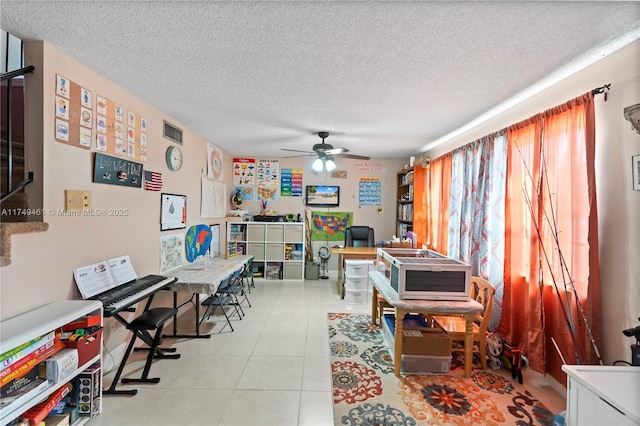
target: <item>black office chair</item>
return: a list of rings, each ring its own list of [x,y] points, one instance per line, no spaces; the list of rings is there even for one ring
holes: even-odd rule
[[[375,243],[374,232],[373,228],[366,226],[352,226],[345,229],[345,247],[375,247]]]

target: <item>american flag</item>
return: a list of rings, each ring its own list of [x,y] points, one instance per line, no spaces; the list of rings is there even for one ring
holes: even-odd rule
[[[160,191],[162,188],[162,174],[159,172],[150,171],[144,170],[144,189],[152,191]]]

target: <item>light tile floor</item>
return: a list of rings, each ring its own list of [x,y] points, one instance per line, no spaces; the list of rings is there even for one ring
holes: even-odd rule
[[[139,393],[133,397],[107,395],[103,397],[103,413],[89,422],[89,426],[186,425],[240,425],[263,426],[309,425],[313,426],[334,425],[333,418],[327,324],[327,312],[370,313],[370,305],[349,305],[338,297],[335,278],[330,280],[286,281],[257,280],[249,298],[253,306],[245,309],[246,316],[240,321],[234,316],[232,323],[235,331],[231,332],[223,317],[216,316],[202,325],[202,331],[214,333],[210,339],[165,339],[164,346],[174,346],[181,355],[179,360],[155,360],[149,377],[161,377],[160,384],[118,384],[118,389],[137,388]],[[139,377],[144,363],[145,352],[133,352],[123,376]],[[189,310],[180,316],[178,332],[193,333],[193,311]],[[549,408],[558,412],[565,404],[563,395],[556,394],[556,405]],[[115,369],[104,376],[105,387],[110,385]]]

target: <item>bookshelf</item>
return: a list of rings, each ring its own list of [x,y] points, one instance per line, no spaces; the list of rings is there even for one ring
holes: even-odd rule
[[[72,300],[63,300],[46,305],[0,322],[0,353],[4,354],[21,345],[53,331],[59,331],[65,325],[90,315],[99,315],[101,324],[103,312],[102,303],[98,301]],[[24,412],[38,404],[88,369],[97,362],[101,362],[102,352],[102,342],[100,337],[99,352],[80,366],[63,380],[56,383],[51,383],[26,399],[20,398],[9,404],[0,408],[0,418],[3,426],[20,417]],[[80,417],[74,425],[84,424],[91,417]]]
[[[254,277],[276,280],[287,279],[300,280],[304,279],[304,258],[305,242],[304,223],[300,222],[227,222],[227,248],[226,257],[230,258],[236,255],[253,255],[254,259],[252,265]]]
[[[397,192],[396,227],[396,236],[400,238],[404,237],[406,233],[413,230],[413,224],[414,176],[414,167],[408,167],[397,173]]]

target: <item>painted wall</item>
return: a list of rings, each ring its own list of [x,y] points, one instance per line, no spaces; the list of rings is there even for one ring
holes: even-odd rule
[[[595,97],[596,125],[596,177],[599,221],[600,257],[602,292],[603,341],[599,349],[607,365],[618,359],[630,361],[630,348],[633,339],[624,336],[621,330],[639,325],[640,307],[640,218],[640,191],[632,191],[631,168],[631,156],[640,154],[640,135],[631,129],[630,123],[624,120],[623,108],[640,102],[640,41],[636,41],[522,103],[477,127],[426,153],[429,157],[434,158],[488,134],[506,127],[605,84],[612,84],[606,101],[601,94]]]
[[[208,142],[182,125],[46,43],[28,41],[25,46],[26,65],[36,65],[36,72],[27,76],[27,137],[29,141],[28,168],[37,171],[36,182],[29,187],[30,194],[46,212],[64,209],[64,189],[91,190],[94,209],[127,209],[126,216],[87,217],[50,214],[43,218],[49,225],[49,230],[41,233],[12,235],[11,265],[1,268],[0,303],[0,318],[5,319],[56,300],[80,298],[73,277],[73,269],[103,260],[128,254],[139,276],[159,273],[160,256],[159,237],[184,232],[184,230],[160,232],[160,193],[134,188],[92,183],[93,153],[87,150],[59,143],[54,140],[54,114],[56,73],[92,91],[93,95],[102,95],[145,117],[148,122],[148,160],[143,167],[163,173],[163,192],[186,194],[188,199],[187,226],[200,223],[221,224],[221,247],[224,243],[225,219],[200,219],[201,185],[201,171],[206,168]],[[396,173],[405,162],[397,159],[372,160],[370,164],[380,166],[382,170],[369,169],[366,165],[356,168],[352,159],[337,159],[338,169],[347,171],[347,179],[322,178],[309,173],[310,158],[281,159],[281,167],[303,167],[304,184],[339,184],[343,189],[340,208],[335,210],[354,212],[355,223],[365,223],[376,228],[377,239],[390,238],[394,231]],[[184,129],[183,154],[186,161],[179,172],[170,172],[165,163],[165,150],[175,144],[162,136],[163,118]],[[358,207],[357,198],[359,177],[380,177],[385,195],[381,213],[374,207]],[[282,197],[267,206],[281,213],[304,213],[302,198]],[[224,153],[223,181],[228,185],[227,200],[231,197],[232,155]],[[105,333],[105,345],[110,349],[117,347],[127,336],[121,326],[114,334]],[[253,214],[259,212],[259,202],[255,201],[242,205]],[[170,304],[170,294],[161,293],[156,299],[156,304]],[[35,222],[43,217],[30,217]]]

